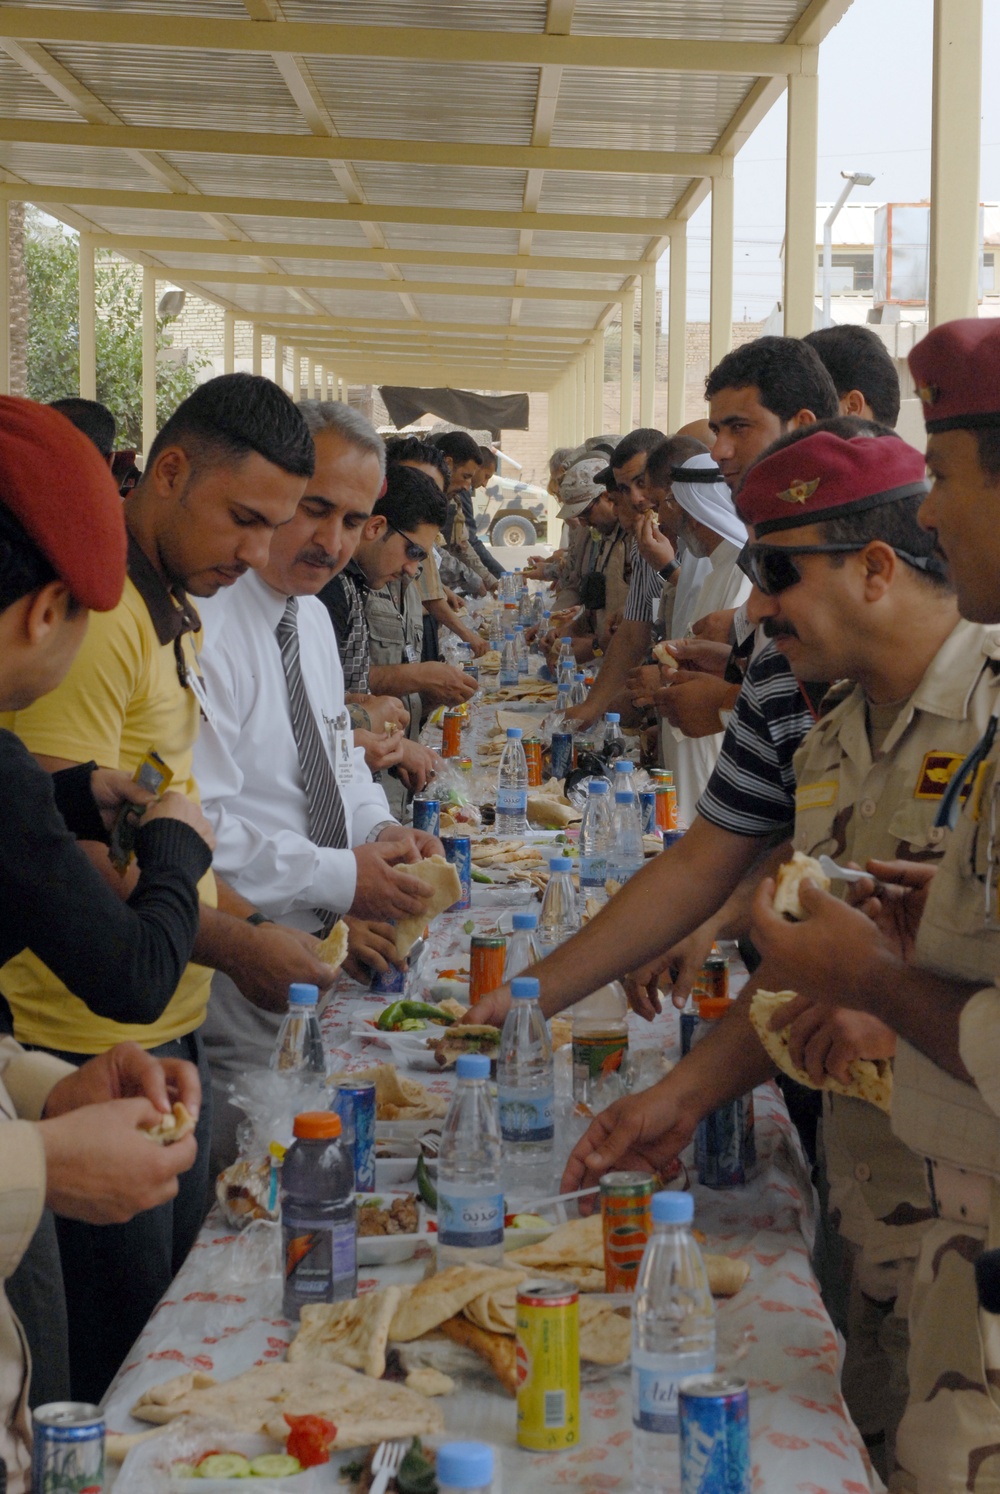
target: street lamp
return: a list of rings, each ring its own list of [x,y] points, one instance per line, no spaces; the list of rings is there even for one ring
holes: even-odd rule
[[[823,326],[828,325],[831,320],[832,241],[832,232],[834,223],[855,186],[870,186],[876,178],[871,173],[842,171],[841,175],[845,180],[845,185],[824,223],[823,238]]]

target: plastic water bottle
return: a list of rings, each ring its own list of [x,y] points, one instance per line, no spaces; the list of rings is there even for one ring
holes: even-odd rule
[[[550,612],[536,607],[536,619],[538,627],[531,646],[531,652],[539,656],[543,652],[541,644],[543,638],[549,629]],[[536,597],[536,601],[540,603],[540,597]]]
[[[580,920],[572,878],[572,860],[567,857],[552,858],[549,864],[550,877],[545,892],[539,917],[538,944],[544,956],[579,930]]]
[[[554,1142],[554,1120],[555,1098],[553,1055],[547,1026],[538,1004],[539,982],[535,977],[521,976],[511,982],[512,1003],[502,1030],[497,1069],[497,1082],[503,1157],[509,1183],[527,1182],[531,1172],[537,1170],[539,1182],[545,1187],[545,1169],[551,1170]]]
[[[489,626],[489,649],[499,652],[503,649],[504,637],[502,617],[502,609],[498,607],[492,613]]]
[[[515,629],[515,636],[514,640],[518,674],[523,677],[529,674],[529,653],[525,638],[525,627],[519,624]]]
[[[538,915],[533,912],[515,912],[512,919],[513,931],[507,943],[503,975],[503,981],[505,985],[515,977],[525,972],[541,958],[535,934],[538,924]]]
[[[285,1155],[281,1173],[281,1220],[284,1272],[283,1310],[286,1317],[297,1320],[303,1305],[348,1300],[357,1294],[355,1180],[353,1158],[342,1138],[340,1116],[329,1111],[299,1113],[294,1122],[294,1140]]]
[[[497,1106],[489,1091],[490,1061],[486,1055],[463,1054],[457,1059],[457,1083],[444,1123],[438,1166],[438,1269],[457,1264],[502,1265],[504,1250],[504,1198],[500,1179],[501,1145]]]
[[[602,902],[606,900],[605,882],[608,874],[608,859],[612,849],[612,816],[608,781],[602,778],[594,777],[589,780],[587,802],[585,807],[579,835],[579,878],[581,899],[595,898]]]
[[[528,775],[520,728],[508,728],[506,744],[499,763],[496,808],[496,832],[498,836],[524,836],[528,831],[527,804]]]
[[[581,671],[574,672],[574,680],[570,695],[570,702],[571,706],[575,706],[585,704],[587,697],[587,691],[585,683],[585,674]]]
[[[519,674],[517,655],[513,633],[507,631],[501,656],[500,681],[500,686],[512,686],[518,684]]]
[[[526,582],[524,582],[519,604],[519,622],[526,627],[532,625],[535,620],[535,597],[531,592]]]
[[[644,853],[640,818],[634,792],[630,786],[623,787],[619,784],[616,788],[612,825],[611,848],[608,858],[608,879],[622,885],[641,868],[644,858]]]
[[[605,723],[602,753],[607,761],[625,755],[625,744],[620,725],[620,713],[613,712],[605,714]]]
[[[271,1069],[286,1074],[314,1073],[326,1075],[326,1063],[321,1033],[317,1016],[318,986],[295,982],[289,986],[288,1010],[282,1021],[270,1062]]]
[[[700,1251],[691,1233],[693,1198],[686,1192],[655,1193],[652,1202],[652,1233],[644,1252],[635,1293],[632,1334],[633,1488],[640,1494],[662,1494],[676,1486],[678,1473],[678,1382],[689,1376],[713,1372],[716,1360],[715,1310]]]

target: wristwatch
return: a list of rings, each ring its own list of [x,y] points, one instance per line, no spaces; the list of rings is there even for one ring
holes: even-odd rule
[[[667,565],[660,569],[658,573],[661,578],[668,581],[680,568],[679,562],[673,558]]]
[[[366,837],[365,844],[370,844],[377,841],[382,832],[390,827],[399,825],[397,821],[393,819],[386,819],[376,824]]]
[[[246,917],[245,921],[249,924],[256,927],[265,924],[274,922],[259,911],[256,911]]]

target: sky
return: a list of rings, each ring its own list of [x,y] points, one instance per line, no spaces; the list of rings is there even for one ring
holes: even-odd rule
[[[857,201],[917,201],[929,197],[933,0],[856,0],[820,48],[818,202],[832,204],[842,186],[841,169],[871,172],[877,178],[870,188],[854,188]],[[734,319],[760,320],[767,315],[780,295],[779,251],[784,232],[785,100],[782,96],[736,158],[735,169]],[[689,227],[688,319],[708,320],[710,203],[706,201],[691,219]],[[982,111],[981,201],[1000,202],[1000,93],[984,75]],[[983,50],[986,62],[1000,54],[1000,2],[985,0]],[[665,284],[669,256],[664,255],[657,278]]]

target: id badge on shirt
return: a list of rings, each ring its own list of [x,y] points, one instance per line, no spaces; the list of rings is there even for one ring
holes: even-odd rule
[[[342,788],[352,783],[354,779],[354,743],[353,732],[347,711],[341,711],[336,718],[324,717],[329,732],[334,773],[338,786]]]
[[[406,661],[410,663],[420,663],[422,651],[420,647],[414,644],[405,644],[405,651]]]
[[[187,682],[197,700],[202,716],[207,723],[214,728],[216,724],[213,709],[209,701],[204,680],[194,667],[189,667],[187,673]]]

